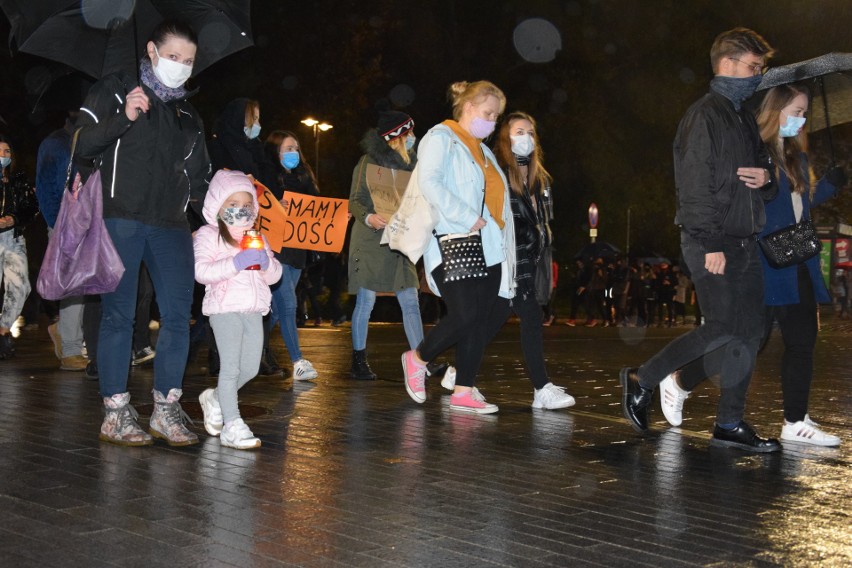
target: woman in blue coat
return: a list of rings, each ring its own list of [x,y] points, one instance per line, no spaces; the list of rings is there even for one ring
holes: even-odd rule
[[[830,298],[820,271],[820,258],[815,256],[797,265],[784,268],[773,268],[761,253],[764,279],[764,300],[766,308],[766,341],[774,323],[778,322],[784,344],[781,372],[784,412],[781,441],[822,446],[839,446],[841,438],[824,432],[809,418],[808,405],[813,372],[813,355],[818,329],[818,303],[830,302]],[[759,109],[757,119],[761,134],[777,170],[779,189],[776,197],[765,204],[766,222],[760,237],[811,218],[811,209],[832,197],[847,182],[842,168],[834,167],[820,180],[813,179],[806,152],[807,136],[803,128],[809,101],[808,91],[803,87],[790,84],[774,87],[768,91]],[[682,406],[690,391],[707,373],[701,361],[686,367],[676,379],[670,375],[661,384],[661,402],[666,419],[675,426],[680,424]],[[707,361],[707,368],[713,368],[713,362]]]

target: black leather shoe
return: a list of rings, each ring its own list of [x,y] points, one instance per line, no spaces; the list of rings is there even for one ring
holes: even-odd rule
[[[732,447],[751,452],[765,453],[769,453],[781,451],[782,447],[780,443],[777,439],[767,439],[761,438],[751,426],[742,420],[739,425],[733,430],[727,430],[715,425],[712,436],[710,441],[710,445],[720,447]]]
[[[622,403],[623,413],[632,427],[638,432],[643,433],[648,430],[648,414],[654,391],[644,388],[639,385],[637,372],[637,368],[622,368],[619,376],[621,385],[623,388],[623,394]]]

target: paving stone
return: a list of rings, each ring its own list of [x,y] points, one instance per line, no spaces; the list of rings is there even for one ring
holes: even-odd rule
[[[636,436],[621,416],[618,369],[644,360],[685,329],[579,329],[556,325],[543,330],[551,378],[578,399],[575,408],[553,412],[530,409],[532,391],[521,361],[517,324],[509,324],[488,348],[479,387],[501,410],[491,417],[460,414],[448,409],[449,395],[434,378],[428,381],[428,401],[418,406],[405,394],[398,357],[407,345],[400,325],[371,326],[368,350],[378,381],[361,382],[348,379],[351,341],[348,328],[300,329],[303,350],[321,374],[314,384],[276,377],[261,377],[247,384],[239,401],[262,411],[247,421],[264,445],[254,453],[225,448],[196,425],[202,443],[189,447],[122,448],[97,441],[102,412],[96,382],[56,369],[47,332],[27,333],[17,341],[19,357],[0,363],[0,397],[4,402],[0,432],[0,564],[18,567],[305,566],[421,567],[538,566],[852,566],[852,542],[848,504],[852,495],[852,390],[852,325],[828,318],[817,345],[810,415],[845,441],[839,449],[786,446],[784,453],[761,457],[707,446],[719,393],[710,381],[700,386],[686,404],[684,425],[669,429],[655,400],[651,436]],[[781,337],[773,337],[759,359],[747,405],[747,419],[764,435],[778,436],[782,420],[779,376]],[[132,369],[129,386],[135,405],[150,405],[153,372],[151,366]],[[216,382],[195,362],[187,368],[184,389],[187,405]],[[279,360],[288,360],[279,335],[272,342]]]

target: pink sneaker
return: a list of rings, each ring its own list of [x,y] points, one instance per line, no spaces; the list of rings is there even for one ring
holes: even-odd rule
[[[475,386],[472,390],[457,394],[452,394],[451,399],[450,408],[456,410],[481,414],[488,414],[495,413],[499,410],[497,405],[486,402],[483,396]]]
[[[402,354],[401,358],[404,374],[406,390],[411,398],[416,402],[422,404],[426,399],[425,379],[426,371],[426,365],[418,362],[414,350],[410,350]]]

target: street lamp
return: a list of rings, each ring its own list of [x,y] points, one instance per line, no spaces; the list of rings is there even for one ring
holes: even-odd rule
[[[588,215],[590,230],[589,232],[591,241],[593,244],[595,242],[597,235],[597,228],[599,220],[599,214],[598,209],[595,203],[591,203],[588,210]]]
[[[301,121],[301,123],[313,129],[313,133],[315,141],[315,162],[314,171],[318,181],[319,178],[319,147],[320,141],[319,136],[320,132],[325,132],[333,128],[333,125],[313,119],[309,117]]]

